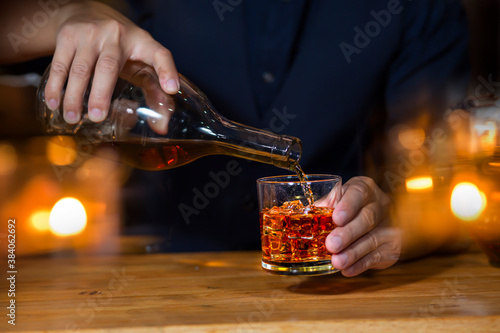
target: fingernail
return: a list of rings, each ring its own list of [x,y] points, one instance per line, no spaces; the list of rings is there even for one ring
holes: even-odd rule
[[[174,93],[178,91],[179,90],[179,86],[176,80],[172,79],[169,79],[166,84],[166,90],[169,92]]]
[[[341,250],[342,246],[342,240],[341,238],[337,236],[333,236],[332,238],[331,236],[329,243],[330,241],[330,247],[333,252],[337,252]]]
[[[340,253],[342,254],[334,255],[332,257],[336,263],[334,266],[336,268],[341,269],[345,266],[347,259],[347,255],[344,253]]]
[[[103,113],[100,109],[96,108],[94,108],[89,111],[89,116],[90,120],[94,121],[98,121],[102,120],[103,114]]]
[[[48,100],[47,104],[50,110],[51,109],[53,111],[57,109],[58,105],[58,103],[55,99],[52,99]]]
[[[339,211],[335,213],[334,212],[335,217],[333,222],[338,225],[344,225],[347,221],[347,213],[344,211]]]
[[[76,112],[71,111],[67,111],[64,115],[66,122],[73,124],[77,122],[78,121]]]

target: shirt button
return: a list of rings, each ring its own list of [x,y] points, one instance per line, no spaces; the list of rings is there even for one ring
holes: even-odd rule
[[[265,83],[270,84],[274,83],[275,79],[275,76],[270,72],[265,72],[262,74],[262,78]]]

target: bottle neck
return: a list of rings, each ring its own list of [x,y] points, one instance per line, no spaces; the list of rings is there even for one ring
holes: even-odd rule
[[[284,135],[278,135],[267,131],[261,130],[222,119],[224,128],[220,146],[223,147],[223,153],[229,155],[273,165],[285,169],[290,169],[294,164],[298,164],[301,157],[302,149],[301,141],[297,138]]]
[[[280,136],[278,141],[277,139],[273,146],[271,154],[271,158],[274,165],[281,168],[290,169],[293,164],[298,164],[301,157],[302,151],[302,145],[301,141],[297,138],[289,136]]]

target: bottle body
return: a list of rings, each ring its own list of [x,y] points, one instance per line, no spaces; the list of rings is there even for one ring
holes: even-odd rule
[[[290,169],[292,165],[297,164],[301,155],[301,143],[299,139],[288,136],[283,136],[236,123],[226,119],[217,112],[203,93],[194,85],[181,75],[180,91],[174,95],[169,95],[163,92],[153,69],[147,66],[134,71],[132,75],[124,75],[119,78],[114,91],[108,115],[104,121],[97,123],[90,121],[87,112],[87,104],[90,87],[86,91],[81,120],[76,124],[67,124],[63,118],[62,107],[53,111],[46,106],[44,92],[49,70],[45,74],[38,90],[37,113],[45,132],[50,135],[71,135],[87,144],[113,146],[119,150],[122,161],[135,167],[147,170],[161,170],[180,166],[204,156],[221,154],[233,156],[270,164],[283,168]]]

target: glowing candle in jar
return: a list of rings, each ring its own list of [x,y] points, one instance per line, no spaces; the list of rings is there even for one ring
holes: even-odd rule
[[[408,192],[415,192],[427,190],[432,190],[433,188],[433,182],[432,177],[428,176],[423,176],[425,177],[416,177],[410,178],[406,180],[406,188]]]
[[[486,195],[478,189],[475,184],[467,182],[463,182],[456,185],[452,191],[451,200],[451,208],[454,215],[460,219],[466,221],[473,221],[479,217],[486,207],[487,203]]]
[[[54,206],[50,214],[49,222],[51,231],[58,236],[68,236],[78,234],[85,229],[87,221],[87,217],[85,209],[83,205],[78,199],[67,197],[58,201]]]

